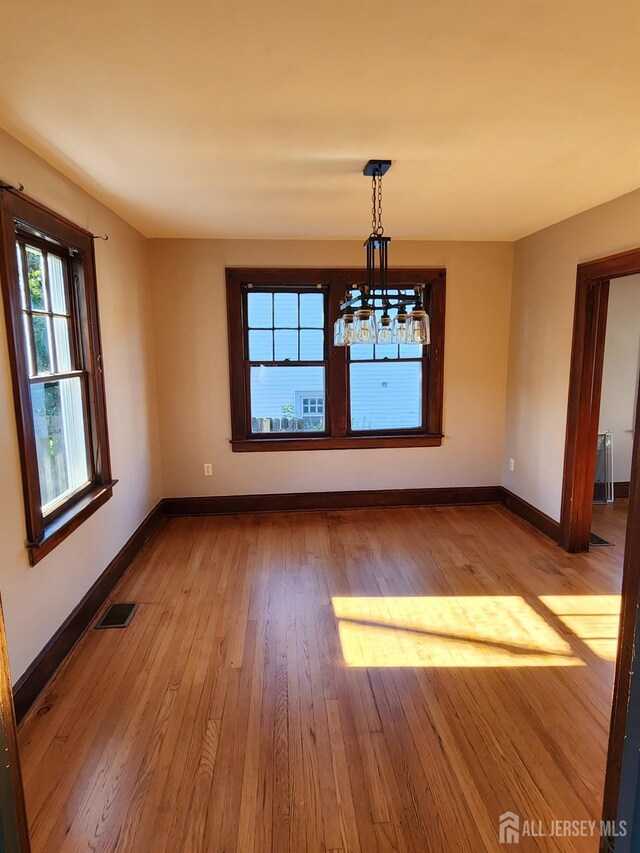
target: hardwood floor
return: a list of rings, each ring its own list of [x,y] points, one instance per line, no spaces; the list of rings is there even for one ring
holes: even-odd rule
[[[294,853],[309,851],[529,851],[597,851],[593,838],[523,838],[516,849],[498,844],[498,815],[509,810],[536,821],[599,819],[608,731],[622,548],[600,548],[587,555],[568,555],[502,507],[461,508],[421,508],[169,519],[151,540],[118,587],[113,599],[140,601],[139,609],[127,630],[90,631],[20,729],[20,745],[34,852],[75,853],[82,851]]]
[[[593,504],[592,531],[620,548],[624,548],[627,521],[628,505],[628,499],[622,499],[609,504]]]

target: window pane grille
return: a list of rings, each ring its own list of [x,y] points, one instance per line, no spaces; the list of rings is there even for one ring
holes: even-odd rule
[[[48,515],[91,481],[88,447],[88,416],[85,397],[86,374],[75,354],[73,341],[74,329],[68,285],[69,274],[66,259],[20,240],[16,244],[20,286],[23,291],[21,300],[24,321],[23,326],[29,366],[31,401],[41,499],[42,515]]]

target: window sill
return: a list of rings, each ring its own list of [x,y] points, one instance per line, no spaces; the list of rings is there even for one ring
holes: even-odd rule
[[[113,480],[108,483],[97,486],[85,494],[49,523],[45,524],[45,529],[42,538],[36,542],[27,542],[30,565],[35,565],[65,539],[87,519],[111,498],[117,480]]]
[[[311,450],[394,448],[419,447],[432,447],[441,446],[443,435],[439,434],[422,435],[388,436],[349,436],[336,438],[327,436],[316,438],[271,438],[265,439],[259,438],[231,440],[232,452],[290,451]]]

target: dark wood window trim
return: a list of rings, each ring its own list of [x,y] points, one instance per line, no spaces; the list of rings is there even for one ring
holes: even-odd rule
[[[338,315],[339,304],[347,286],[363,278],[362,270],[345,268],[226,268],[231,403],[232,447],[234,452],[409,447],[416,446],[438,446],[442,444],[445,298],[445,270],[440,268],[397,268],[389,272],[390,286],[421,282],[428,284],[426,306],[431,318],[431,344],[424,359],[423,422],[426,428],[420,431],[364,432],[350,433],[348,426],[348,361],[346,348],[332,346],[333,324]],[[326,433],[319,436],[295,434],[284,437],[251,435],[247,372],[245,364],[246,340],[245,305],[243,294],[247,284],[275,287],[322,287],[327,296],[328,311],[325,320],[325,346],[327,399],[326,404]]]
[[[0,266],[21,464],[26,524],[26,544],[32,566],[44,557],[111,497],[114,482],[111,472],[99,324],[93,239],[90,233],[21,194],[3,188],[0,192]],[[82,370],[72,370],[70,375],[82,375],[87,427],[88,465],[90,480],[86,487],[73,494],[54,511],[43,517],[32,411],[28,343],[25,337],[16,244],[25,235],[29,242],[68,259],[70,280],[68,291],[73,328],[70,345],[75,357],[75,366],[81,364]]]

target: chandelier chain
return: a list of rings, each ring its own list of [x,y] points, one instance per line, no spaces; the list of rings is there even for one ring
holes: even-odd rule
[[[376,210],[376,173],[374,172],[372,179],[372,230],[371,232],[373,236],[376,232],[377,223]]]
[[[384,233],[384,228],[382,222],[382,176],[379,171],[375,171],[372,177],[372,236],[382,236]]]

